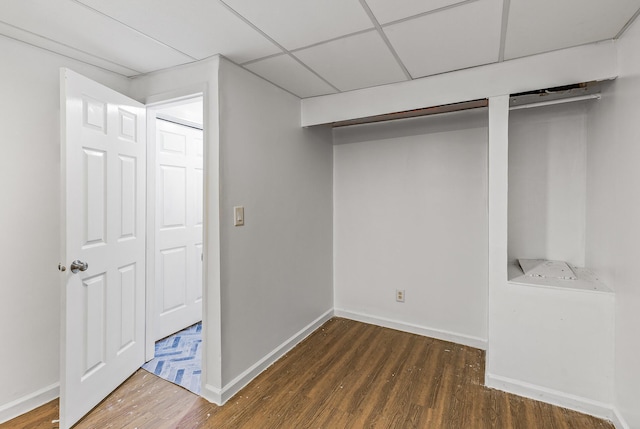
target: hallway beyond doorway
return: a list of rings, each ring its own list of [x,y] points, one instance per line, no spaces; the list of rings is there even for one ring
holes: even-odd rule
[[[201,355],[202,333],[202,322],[200,322],[155,343],[155,358],[142,366],[142,368],[164,379],[180,386],[194,393],[199,395],[201,390]]]

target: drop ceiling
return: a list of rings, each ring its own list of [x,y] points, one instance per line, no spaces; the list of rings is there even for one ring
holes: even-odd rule
[[[640,0],[235,0],[1,0],[0,5],[0,35],[51,51],[130,77],[201,60],[219,54],[301,98],[335,93],[403,81],[619,37],[640,10]]]

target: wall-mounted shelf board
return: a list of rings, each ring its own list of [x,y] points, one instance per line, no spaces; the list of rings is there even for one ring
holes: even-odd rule
[[[565,289],[586,292],[613,294],[612,290],[595,276],[591,271],[586,268],[570,266],[576,275],[577,280],[568,280],[547,278],[526,276],[517,262],[508,263],[508,280],[509,284]]]

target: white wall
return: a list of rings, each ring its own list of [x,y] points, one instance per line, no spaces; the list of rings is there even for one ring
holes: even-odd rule
[[[509,136],[509,191],[508,195],[509,215],[509,259],[528,258],[539,258],[566,261],[578,266],[584,267],[585,232],[586,170],[586,104],[594,101],[589,101],[510,111]]]
[[[60,194],[59,67],[67,67],[122,92],[127,92],[129,84],[127,79],[106,71],[0,36],[2,63],[0,70],[0,128],[2,132],[3,155],[0,159],[2,209],[0,213],[0,271],[5,273],[0,288],[0,336],[3,345],[0,357],[0,421],[57,396],[59,376],[59,342],[60,278],[57,270],[60,254]]]
[[[550,287],[516,284],[506,281],[507,244],[512,257],[544,257],[565,260],[581,265],[584,257],[586,175],[585,106],[574,104],[509,112],[505,96],[499,106],[493,106],[489,141],[490,257],[489,341],[487,353],[486,382],[488,386],[607,418],[612,416],[611,407],[613,396],[613,338],[614,298],[612,293],[558,286]]]
[[[640,23],[637,19],[618,42],[619,56],[619,79],[603,91],[603,99],[589,110],[589,139],[587,215],[587,237],[586,256],[587,262],[615,291],[616,298],[615,349],[615,403],[619,419],[630,428],[640,428],[640,366],[638,362],[640,355],[640,336],[637,331],[640,324],[640,283],[638,279],[638,269],[640,258],[640,129],[638,125],[640,116]]]
[[[613,395],[613,334],[614,300],[613,294],[584,291],[559,287],[542,287],[509,283],[494,286],[496,299],[491,305],[490,357],[487,368],[488,386],[607,418],[610,414]]]
[[[304,129],[300,127],[300,100],[235,65],[223,60],[220,66],[220,95],[221,217],[222,367],[224,391],[231,392],[242,386],[267,355],[292,345],[302,330],[306,336],[309,325],[330,315],[333,305],[332,280],[332,150],[330,129]],[[233,227],[233,206],[244,206],[245,226]]]
[[[481,110],[334,129],[334,280],[336,312],[345,316],[484,348],[486,339],[487,291],[487,124],[486,108]],[[405,303],[395,302],[395,289],[405,289]]]

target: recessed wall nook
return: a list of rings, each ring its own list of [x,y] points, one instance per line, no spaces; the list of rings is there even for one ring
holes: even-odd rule
[[[506,213],[506,223],[499,225],[503,235],[491,237],[494,246],[507,251],[495,256],[490,275],[496,281],[491,285],[489,312],[489,338],[486,379],[487,385],[604,417],[611,417],[609,404],[612,400],[614,355],[614,292],[589,269],[589,247],[599,245],[589,239],[589,231],[597,226],[599,219],[587,216],[587,208],[594,171],[590,168],[596,160],[590,150],[589,124],[600,111],[592,108],[599,100],[597,87],[582,84],[557,90],[569,98],[556,97],[553,90],[527,95],[510,96],[509,105],[503,100],[499,133],[508,138],[500,147],[503,165],[496,166],[505,182],[489,192],[505,204],[489,215],[494,221]],[[562,266],[569,267],[561,275],[546,271],[544,262],[552,270]],[[539,270],[535,275],[522,267],[537,266]],[[548,100],[540,102],[540,95],[551,94]],[[536,104],[524,105],[527,96]]]

